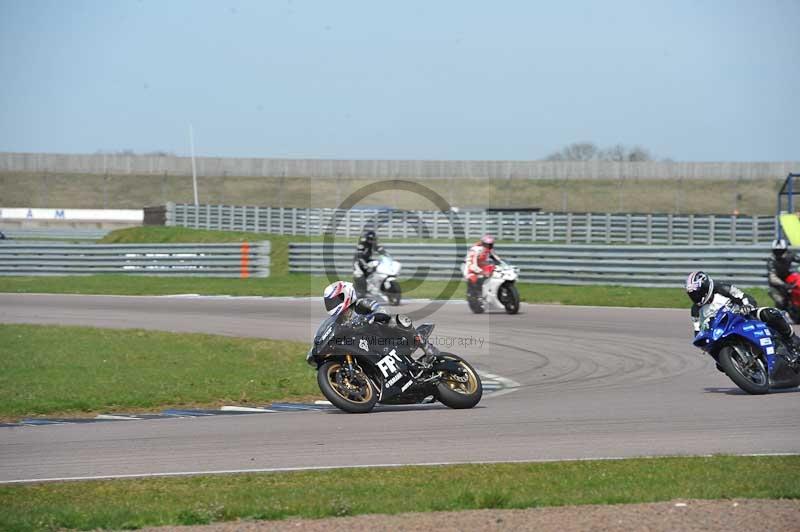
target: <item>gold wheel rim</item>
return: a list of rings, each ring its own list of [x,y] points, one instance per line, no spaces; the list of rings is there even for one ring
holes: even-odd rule
[[[356,388],[352,390],[346,387],[344,391],[336,379],[336,374],[343,368],[342,365],[337,363],[329,366],[326,377],[330,386],[337,395],[346,400],[353,403],[367,403],[371,401],[373,397],[373,390],[366,375],[362,372],[357,372],[355,376],[362,378],[366,385],[362,387],[356,384]],[[356,399],[352,398],[352,394],[356,391],[363,391],[362,396]],[[349,389],[350,393],[344,392]]]
[[[446,385],[453,391],[466,395],[470,395],[476,392],[478,387],[478,380],[476,375],[472,369],[467,365],[460,361],[458,361],[459,366],[463,369],[468,378],[466,382],[460,382],[447,377],[446,381]]]

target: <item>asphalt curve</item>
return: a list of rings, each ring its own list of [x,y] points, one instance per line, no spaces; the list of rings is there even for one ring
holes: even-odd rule
[[[800,453],[800,391],[754,396],[743,394],[703,355],[691,345],[687,310],[634,309],[523,305],[519,315],[473,315],[462,302],[444,304],[431,316],[441,348],[464,355],[480,370],[512,379],[520,385],[511,393],[485,399],[473,410],[397,408],[359,416],[335,412],[304,412],[30,427],[0,427],[0,482],[48,479],[401,464],[574,459],[672,455]],[[324,315],[319,301],[302,299],[70,296],[0,294],[0,323],[78,324],[105,327],[130,327],[302,340],[308,340]],[[400,308],[408,313],[424,303],[409,303]]]

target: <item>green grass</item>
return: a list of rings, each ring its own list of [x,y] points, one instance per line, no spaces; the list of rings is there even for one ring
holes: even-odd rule
[[[775,176],[775,179],[732,179],[722,180],[700,179],[504,179],[409,179],[432,189],[452,205],[459,207],[537,207],[548,211],[706,213],[727,214],[736,209],[743,214],[774,214],[776,194],[785,176]],[[130,208],[164,204],[168,201],[190,204],[193,200],[192,176],[98,175],[65,174],[42,172],[0,172],[0,187],[5,207]],[[282,206],[287,207],[327,207],[338,205],[357,190],[381,180],[343,176],[333,179],[239,177],[233,176],[199,176],[198,183],[201,204]],[[362,203],[410,209],[434,207],[431,203],[414,193],[392,190],[368,196]]]
[[[140,411],[166,407],[217,406],[226,403],[262,405],[279,399],[305,399],[319,394],[314,374],[305,362],[307,343],[261,339],[248,339],[199,334],[178,334],[155,331],[0,324],[0,418],[13,419],[30,415],[77,414],[104,411]]]
[[[547,463],[406,467],[379,469],[350,469],[270,474],[252,474],[34,484],[0,488],[0,529],[11,531],[63,529],[134,528],[147,526],[188,525],[243,519],[280,519],[290,517],[320,518],[371,513],[390,514],[416,511],[447,511],[486,508],[521,508],[568,505],[640,503],[684,499],[730,499],[735,498],[800,499],[800,457],[741,457],[717,456],[713,457],[638,459],[611,461],[576,461]]]

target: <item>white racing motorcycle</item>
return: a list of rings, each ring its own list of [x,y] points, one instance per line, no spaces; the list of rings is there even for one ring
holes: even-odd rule
[[[401,289],[397,277],[402,267],[400,262],[396,261],[387,253],[383,253],[375,260],[368,262],[369,266],[375,270],[367,278],[367,296],[380,301],[385,301],[392,305],[399,305],[401,301]]]
[[[503,309],[509,314],[515,314],[519,311],[520,301],[519,293],[515,283],[520,275],[517,268],[500,259],[496,264],[492,275],[483,282],[481,297],[476,297],[467,292],[467,301],[472,312],[478,314],[492,308]]]

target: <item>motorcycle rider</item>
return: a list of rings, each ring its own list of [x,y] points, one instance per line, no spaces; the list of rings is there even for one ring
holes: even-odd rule
[[[465,260],[464,277],[468,284],[468,295],[479,298],[482,294],[482,286],[486,279],[491,275],[495,268],[495,264],[499,262],[499,257],[494,251],[494,246],[495,240],[493,236],[486,234],[469,249]]]
[[[368,229],[363,232],[359,240],[354,257],[354,262],[353,283],[358,297],[363,297],[367,292],[367,277],[373,273],[375,268],[369,265],[373,254],[380,254],[384,253],[384,249],[378,242],[375,230]]]
[[[324,305],[328,314],[337,316],[337,325],[353,329],[364,329],[376,324],[394,329],[393,330],[385,329],[381,332],[385,337],[395,336],[394,340],[401,345],[412,345],[415,340],[411,319],[399,313],[393,321],[390,314],[375,300],[368,298],[358,298],[352,282],[336,281],[325,288],[323,294]]]
[[[772,256],[768,258],[767,262],[768,280],[769,287],[768,292],[775,302],[777,307],[785,310],[790,299],[790,293],[794,285],[786,282],[787,277],[792,273],[792,264],[800,262],[800,260],[793,252],[789,250],[786,240],[782,239],[775,239],[772,244]]]
[[[800,339],[795,334],[793,329],[780,310],[770,307],[758,307],[755,298],[739,289],[735,285],[723,283],[715,283],[712,278],[702,271],[696,271],[689,274],[685,287],[687,294],[693,303],[690,313],[693,325],[694,334],[698,333],[702,325],[701,316],[706,319],[715,315],[717,311],[730,300],[741,307],[740,312],[744,315],[763,322],[782,336],[786,341],[794,357],[800,356]]]
[[[382,323],[390,322],[390,315],[382,309],[378,302],[368,298],[359,298],[352,283],[341,281],[336,281],[325,288],[323,294],[324,305],[328,314],[338,316],[337,322],[344,325],[358,325],[372,321]]]

